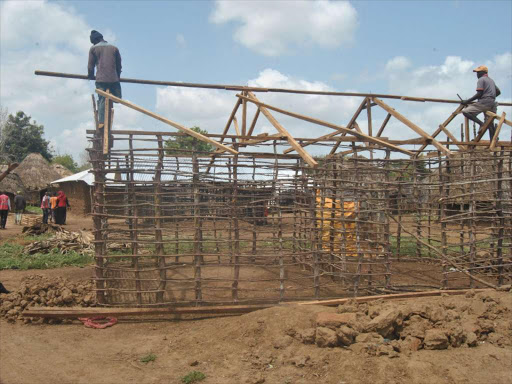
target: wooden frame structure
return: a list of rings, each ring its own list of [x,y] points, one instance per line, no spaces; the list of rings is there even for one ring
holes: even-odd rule
[[[461,111],[459,104],[432,134],[382,100],[391,99],[407,102],[433,102],[456,103],[452,101],[389,95],[325,93],[329,96],[361,96],[363,100],[346,126],[295,113],[260,101],[256,92],[313,93],[309,91],[260,89],[236,86],[223,86],[227,91],[237,91],[234,107],[221,134],[199,135],[182,125],[139,106],[98,90],[107,99],[155,118],[181,132],[124,131],[112,129],[111,117],[101,136],[99,128],[89,132],[93,147],[90,152],[95,175],[94,206],[97,300],[102,306],[165,306],[266,305],[287,301],[328,299],[337,297],[443,288],[494,287],[509,283],[512,278],[512,141],[496,140],[504,125],[512,126],[505,114],[489,114],[486,124],[471,140],[468,121],[462,126],[460,141],[447,127]],[[283,115],[332,129],[330,134],[311,138],[295,138],[276,115]],[[209,153],[169,150],[165,141],[185,133],[216,147]],[[391,140],[383,135],[391,119],[395,119],[419,136],[408,140]],[[275,128],[276,133],[253,135],[261,115]],[[499,123],[493,140],[481,140],[487,128],[495,119]],[[377,108],[387,114],[378,130],[374,130]],[[363,131],[357,121],[366,108],[367,132]],[[160,82],[159,85],[217,87],[213,86]],[[248,107],[252,103],[256,108],[254,116],[250,117]],[[124,251],[113,251],[115,245],[126,244]],[[326,156],[312,156],[322,149]]]

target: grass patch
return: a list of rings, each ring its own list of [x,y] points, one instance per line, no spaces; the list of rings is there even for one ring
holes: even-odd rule
[[[186,384],[190,384],[195,383],[201,381],[206,378],[206,375],[199,371],[191,371],[181,379],[182,383]]]
[[[28,212],[36,214],[38,214],[42,215],[42,213],[43,213],[41,208],[36,206],[28,206],[28,204],[25,208],[25,211]]]
[[[73,251],[64,254],[57,249],[53,249],[48,253],[44,253],[28,254],[23,252],[24,245],[14,242],[9,241],[0,244],[0,270],[7,269],[18,269],[22,270],[35,269],[49,269],[67,266],[77,266],[82,267],[92,263],[94,258],[89,255],[80,253]],[[37,237],[37,240],[41,240],[41,237]]]
[[[147,364],[149,362],[155,361],[157,357],[155,354],[150,353],[150,354],[144,356],[140,358],[140,362]]]

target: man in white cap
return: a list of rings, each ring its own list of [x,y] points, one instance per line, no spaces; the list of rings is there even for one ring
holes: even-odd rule
[[[500,95],[501,93],[500,89],[496,86],[494,82],[488,75],[488,70],[487,66],[481,65],[474,69],[473,72],[476,72],[478,80],[476,90],[476,94],[470,98],[462,101],[462,104],[467,106],[462,111],[464,116],[480,125],[480,128],[484,123],[477,116],[478,114],[487,112],[488,111],[497,112],[497,108],[496,97]],[[493,139],[496,127],[493,123],[489,127],[489,131],[490,139]],[[479,100],[475,103],[470,103],[475,100]]]

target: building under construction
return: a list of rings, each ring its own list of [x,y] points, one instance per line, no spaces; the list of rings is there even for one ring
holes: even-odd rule
[[[270,304],[291,301],[428,290],[510,285],[512,277],[512,144],[506,137],[512,124],[505,116],[488,113],[485,125],[473,133],[467,120],[461,125],[459,139],[447,127],[463,110],[456,101],[389,95],[356,94],[159,82],[146,82],[151,84],[225,89],[234,93],[234,107],[221,134],[203,135],[134,104],[97,90],[110,100],[154,118],[174,128],[157,132],[116,130],[111,108],[107,102],[105,129],[99,126],[95,109],[96,130],[88,132],[93,145],[90,154],[95,176],[93,209],[95,233],[97,301],[103,306],[201,306],[235,304]],[[258,99],[262,92],[273,92],[361,98],[360,105],[346,125],[334,124],[267,104]],[[387,104],[391,98],[400,103],[454,103],[455,110],[430,133]],[[278,121],[282,115],[332,129],[332,133],[316,138],[297,138]],[[190,135],[215,147],[213,152],[168,150],[166,141],[180,135]],[[418,137],[394,141],[384,136],[387,124],[393,118]],[[274,134],[254,135],[257,120],[265,119],[276,129]],[[490,124],[498,124],[493,140],[481,140]],[[376,109],[387,113],[378,128],[374,126]],[[124,252],[111,244],[127,244]],[[365,119],[365,132],[358,125]],[[249,116],[248,105],[256,112]]]

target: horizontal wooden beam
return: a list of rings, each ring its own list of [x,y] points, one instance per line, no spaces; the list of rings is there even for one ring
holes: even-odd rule
[[[440,296],[444,294],[451,295],[463,295],[470,291],[475,293],[487,291],[488,292],[493,291],[492,289],[486,288],[484,289],[472,289],[450,290],[440,290],[417,292],[394,294],[372,296],[356,297],[337,299],[313,301],[301,302],[297,305],[305,306],[310,305],[314,305],[337,306],[351,301],[355,301],[361,303],[379,300],[385,300],[383,301],[391,300],[415,298],[425,297]]]
[[[232,91],[274,92],[279,93],[303,94],[314,95],[337,96],[370,97],[375,96],[381,98],[397,99],[411,101],[449,103],[460,104],[460,100],[439,99],[431,98],[421,98],[397,95],[363,93],[322,91],[314,91],[279,88],[272,88],[252,87],[236,85],[216,84],[187,83],[183,82],[158,81],[127,78],[121,78],[119,82],[129,83],[168,86],[196,88],[216,89]],[[86,75],[82,75],[54,72],[36,70],[34,75],[64,78],[90,80]],[[512,103],[499,103],[499,105],[508,106],[512,106]]]
[[[239,153],[233,149],[226,146],[201,134],[194,131],[188,128],[152,112],[132,103],[114,96],[110,94],[99,89],[96,89],[96,93],[105,97],[113,101],[145,114],[173,127],[197,139],[210,144],[216,147],[220,150],[229,152],[233,154]]]
[[[58,318],[73,318],[99,316],[112,316],[116,317],[157,315],[176,314],[190,314],[194,315],[215,314],[242,314],[271,307],[273,305],[234,305],[230,306],[215,306],[193,307],[179,307],[157,308],[125,308],[79,307],[31,307],[22,312],[22,316],[27,317]]]

